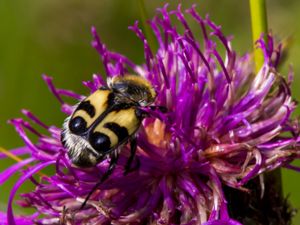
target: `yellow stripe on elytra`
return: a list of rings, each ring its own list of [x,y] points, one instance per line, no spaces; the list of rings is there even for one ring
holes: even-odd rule
[[[136,117],[135,110],[134,108],[128,108],[130,109],[125,109],[117,111],[113,111],[108,114],[96,127],[94,131],[95,132],[100,132],[105,134],[109,137],[111,142],[111,146],[109,147],[115,147],[118,143],[118,138],[116,134],[112,131],[109,129],[103,126],[107,123],[115,123],[122,127],[124,127],[127,129],[128,133],[129,136],[133,134],[136,131],[140,124],[140,120]]]
[[[105,124],[110,122],[117,123],[119,126],[124,127],[128,130],[128,134],[131,135],[135,132],[138,127],[139,127],[140,121],[136,116],[135,112],[135,108],[128,108],[130,109],[126,109],[117,111],[113,111],[107,115],[99,125],[102,127]]]
[[[79,110],[75,112],[73,116],[73,118],[77,117],[77,116],[81,117],[86,121],[87,125],[87,127],[91,127],[89,126],[96,120],[92,118],[88,115],[88,113],[82,110]]]
[[[95,130],[95,132],[99,132],[104,134],[108,136],[110,140],[110,148],[112,148],[117,145],[119,140],[118,139],[117,135],[114,132],[107,128],[103,127],[101,127],[97,126]]]
[[[87,100],[89,100],[91,104],[95,107],[95,116],[93,117],[98,118],[107,108],[107,103],[108,97],[111,92],[110,90],[98,90],[95,92],[86,99]]]
[[[83,110],[77,110],[72,117],[80,116],[81,117],[86,121],[87,125],[87,127],[90,127],[93,122],[106,110],[108,106],[108,101],[107,103],[108,97],[111,92],[110,90],[98,90],[92,94],[83,101],[90,101],[90,104],[94,106],[95,110],[95,114],[94,117],[90,117],[87,112],[86,112]]]

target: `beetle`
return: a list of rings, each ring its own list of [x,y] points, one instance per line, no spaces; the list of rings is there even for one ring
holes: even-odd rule
[[[156,97],[156,93],[153,87],[148,80],[140,76],[134,75],[122,75],[109,78],[106,85],[100,88],[77,104],[72,114],[64,121],[61,138],[64,147],[67,149],[69,158],[74,165],[81,168],[92,167],[96,165],[107,158],[111,159],[107,170],[91,191],[85,200],[82,206],[83,208],[91,195],[97,188],[100,184],[106,180],[112,172],[117,162],[119,154],[123,145],[130,142],[130,155],[124,169],[124,174],[128,173],[135,155],[137,147],[137,141],[136,134],[143,120],[147,115],[141,108],[147,106],[153,103]],[[163,112],[163,107],[159,107]]]

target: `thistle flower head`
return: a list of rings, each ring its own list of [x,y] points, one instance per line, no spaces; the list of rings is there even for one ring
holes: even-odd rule
[[[41,224],[189,224],[240,224],[229,217],[222,185],[226,185],[237,189],[245,190],[244,185],[250,180],[260,174],[281,167],[289,167],[289,163],[300,156],[298,121],[293,121],[290,117],[296,105],[291,96],[290,86],[292,79],[292,73],[285,79],[276,70],[280,57],[280,45],[276,47],[270,34],[267,43],[260,39],[257,44],[264,52],[265,62],[258,74],[254,74],[252,57],[249,53],[239,57],[232,48],[230,38],[225,37],[220,28],[207,17],[202,19],[194,7],[183,13],[180,7],[173,11],[169,11],[166,6],[158,10],[158,14],[149,22],[159,44],[158,50],[154,52],[149,45],[137,22],[130,28],[144,44],[145,65],[137,65],[121,54],[109,51],[92,28],[93,40],[92,45],[98,52],[103,63],[107,77],[113,77],[117,75],[134,74],[145,77],[151,82],[157,93],[155,104],[167,107],[167,113],[152,110],[148,107],[143,108],[152,116],[145,119],[138,133],[138,150],[136,156],[140,163],[140,168],[124,176],[123,170],[130,153],[128,146],[123,146],[118,164],[112,175],[93,194],[84,209],[79,209],[86,196],[107,169],[109,158],[90,169],[80,169],[72,166],[60,141],[61,128],[46,125],[27,110],[21,111],[29,120],[47,131],[48,135],[41,134],[23,119],[10,120],[27,146],[13,151],[14,154],[28,154],[28,159],[18,163],[0,174],[0,182],[4,182],[10,175],[25,165],[31,164],[23,173],[11,192],[8,205],[7,218],[10,224],[16,224],[12,209],[12,202],[17,190],[22,183],[29,180],[36,185],[35,190],[21,195],[20,205],[24,207],[34,207],[39,215],[32,219]],[[62,99],[63,95],[81,101],[84,97],[71,91],[55,88],[50,77],[44,76],[45,81],[52,92],[62,105],[62,111],[69,116],[74,108]],[[94,75],[92,81],[82,82],[93,92],[107,83],[98,75]],[[38,181],[31,176],[51,164],[57,171],[53,176],[42,176]],[[202,36],[197,38],[184,18],[189,15],[198,23]],[[38,135],[38,142],[34,143],[29,139],[25,131]],[[181,25],[175,25],[171,22],[174,17]]]

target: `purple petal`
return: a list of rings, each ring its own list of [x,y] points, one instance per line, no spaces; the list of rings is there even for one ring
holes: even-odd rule
[[[22,147],[10,150],[9,151],[11,154],[19,156],[17,155],[23,155],[31,153],[30,149],[26,146]],[[0,159],[5,158],[9,157],[5,154],[0,152]]]
[[[17,224],[15,218],[13,214],[12,203],[15,195],[20,186],[33,175],[37,172],[46,167],[52,164],[55,164],[56,161],[54,160],[52,161],[50,161],[36,165],[36,166],[31,168],[17,181],[13,187],[9,196],[8,206],[7,211],[7,220],[8,224],[12,225],[16,225]]]
[[[39,214],[37,213],[32,214],[34,215],[28,216],[16,216],[15,219],[16,224],[21,225],[30,225],[34,224],[34,220],[38,217]],[[0,212],[0,224],[3,225],[10,225],[10,224],[7,219],[7,214],[5,213]]]
[[[243,225],[237,221],[230,219],[226,220],[219,220],[209,221],[205,223],[201,224],[204,225]]]
[[[27,165],[35,160],[34,158],[30,158],[23,160],[20,162],[15,163],[15,164],[1,172],[0,175],[0,185],[2,184],[8,179],[15,173],[21,169],[23,167]]]

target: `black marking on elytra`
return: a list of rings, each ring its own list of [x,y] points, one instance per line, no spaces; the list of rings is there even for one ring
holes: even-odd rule
[[[123,127],[118,124],[113,122],[109,122],[104,125],[104,127],[109,129],[115,133],[118,138],[118,142],[120,143],[124,141],[127,137],[128,139],[129,134],[127,128]]]
[[[112,92],[110,92],[107,98],[107,104],[108,108],[113,107],[111,106],[115,105],[115,94]]]
[[[82,134],[87,131],[87,123],[82,117],[78,116],[77,116],[73,118],[72,118],[69,123],[68,125],[71,132],[78,135]]]
[[[111,142],[109,137],[106,135],[102,133],[98,132],[94,132],[89,135],[89,142],[96,151],[100,153],[105,153],[109,151],[110,149]]]
[[[87,101],[82,101],[78,106],[76,110],[77,112],[77,110],[81,110],[85,111],[92,119],[95,115],[95,107],[91,104],[89,100]]]
[[[112,110],[113,111],[119,112],[121,110],[125,110],[130,108],[134,106],[134,104],[124,103],[120,103],[115,105],[114,106]]]
[[[92,132],[105,117],[110,113],[114,111],[117,112],[121,110],[124,110],[129,108],[133,106],[132,104],[122,103],[117,103],[119,104],[114,104],[110,106],[108,106],[106,110],[98,117],[96,119],[88,129],[88,132]],[[115,97],[112,95],[110,100],[108,101],[115,101],[111,98]]]

